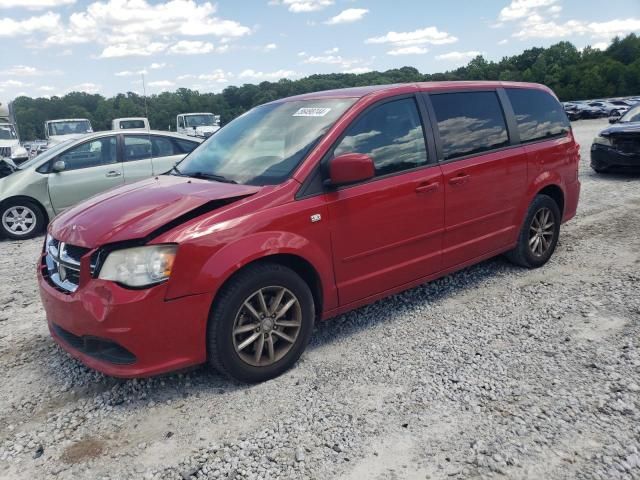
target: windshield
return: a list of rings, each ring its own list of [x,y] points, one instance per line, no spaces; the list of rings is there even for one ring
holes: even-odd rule
[[[48,130],[48,134],[52,136],[74,134],[83,134],[92,132],[90,122],[87,120],[81,120],[77,121],[67,121],[53,122],[49,123]]]
[[[619,122],[640,122],[640,106],[637,106],[631,109],[620,118]]]
[[[14,128],[13,125],[0,125],[0,140],[12,140],[17,139],[17,136]]]
[[[145,126],[145,122],[142,120],[124,120],[119,122],[120,128],[123,129],[142,129],[146,128]]]
[[[50,159],[54,157],[62,150],[63,150],[76,140],[69,139],[62,142],[46,150],[42,153],[35,157],[25,162],[21,163],[18,167],[18,169],[23,169],[31,167],[33,165],[43,163]]]
[[[212,126],[216,124],[215,120],[217,120],[213,114],[202,114],[200,115],[189,115],[185,116],[185,123],[187,127]]]
[[[218,177],[227,181],[257,186],[278,184],[287,179],[315,144],[337,119],[354,103],[355,99],[329,99],[275,103],[257,107],[234,120],[197,148],[178,166],[180,175]]]

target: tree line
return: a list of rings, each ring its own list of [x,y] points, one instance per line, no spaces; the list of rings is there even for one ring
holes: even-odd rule
[[[177,113],[206,111],[221,115],[222,123],[226,123],[254,106],[288,96],[322,90],[376,84],[452,80],[492,80],[538,82],[546,85],[553,89],[561,100],[576,100],[640,94],[640,37],[631,34],[623,38],[615,38],[607,49],[603,51],[587,47],[580,51],[572,43],[563,41],[546,48],[530,48],[517,55],[503,58],[496,62],[487,60],[481,55],[471,60],[467,65],[444,73],[424,74],[412,67],[355,74],[338,73],[313,75],[296,80],[283,79],[278,81],[227,87],[220,93],[203,93],[185,88],[147,96],[146,101],[149,120],[152,128],[175,130],[175,121]],[[145,116],[145,97],[132,92],[108,98],[98,94],[73,92],[61,97],[41,98],[19,97],[14,100],[13,109],[22,140],[44,138],[44,120],[60,118],[89,118],[95,130],[110,130],[112,119],[122,117]]]

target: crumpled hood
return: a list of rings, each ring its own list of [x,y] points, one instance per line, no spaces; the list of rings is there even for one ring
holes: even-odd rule
[[[600,133],[601,136],[606,136],[620,134],[636,134],[640,135],[640,122],[627,122],[623,123],[615,124],[607,128]]]
[[[211,211],[220,206],[212,202],[218,201],[222,204],[237,197],[243,197],[257,193],[261,187],[232,184],[174,176],[165,175],[113,189],[91,198],[71,208],[55,218],[50,226],[50,233],[56,238],[73,245],[91,248],[110,243],[143,238],[172,221],[198,208],[211,204]]]

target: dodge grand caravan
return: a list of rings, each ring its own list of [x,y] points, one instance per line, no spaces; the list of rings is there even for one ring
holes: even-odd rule
[[[38,270],[41,295],[53,339],[89,367],[120,377],[150,376],[207,362],[225,374],[242,381],[255,382],[275,377],[293,365],[307,346],[315,320],[322,320],[503,253],[517,264],[531,269],[545,264],[556,249],[561,224],[575,215],[579,194],[578,170],[579,152],[564,111],[552,92],[542,85],[499,82],[449,82],[366,87],[305,94],[259,106],[234,120],[188,155],[171,173],[105,192],[61,214],[50,224]]]

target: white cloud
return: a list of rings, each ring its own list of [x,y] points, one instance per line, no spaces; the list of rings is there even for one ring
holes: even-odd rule
[[[325,23],[329,25],[334,25],[338,24],[351,23],[361,20],[369,11],[368,9],[358,8],[351,8],[343,11],[326,21]]]
[[[537,9],[555,4],[559,0],[512,0],[510,4],[501,10],[498,18],[499,22],[516,20],[524,18],[531,14]]]
[[[424,54],[428,52],[428,48],[417,46],[410,46],[406,47],[401,47],[393,49],[387,52],[388,55],[396,56],[403,55],[407,55]]]
[[[22,88],[34,85],[31,83],[26,83],[22,81],[10,79],[11,80],[0,81],[0,88]]]
[[[334,0],[272,0],[268,3],[271,5],[280,5],[287,6],[289,11],[296,13],[304,13],[322,10],[327,7],[333,5]]]
[[[333,47],[333,48],[325,50],[324,53],[328,55],[334,54],[339,52],[339,48],[337,47]]]
[[[38,10],[48,8],[53,8],[66,5],[74,4],[77,0],[3,0],[0,3],[0,9],[7,8],[25,8],[31,10]]]
[[[66,93],[73,92],[83,92],[91,94],[96,94],[101,90],[101,86],[94,83],[89,82],[85,82],[77,85],[75,85],[66,89]]]
[[[509,43],[508,39],[503,39],[498,42],[498,45],[505,45]]]
[[[297,72],[290,70],[280,70],[272,72],[266,72],[256,71],[252,69],[246,69],[237,76],[242,79],[265,80],[278,80],[284,78],[291,78],[299,76]]]
[[[429,44],[438,45],[453,43],[459,39],[446,32],[439,31],[437,27],[427,27],[409,32],[396,32],[392,31],[382,36],[369,38],[364,42],[368,44],[390,44],[396,47],[400,47]]]
[[[163,52],[167,47],[166,43],[156,42],[136,45],[125,43],[120,43],[106,47],[99,56],[101,58],[109,58],[133,56],[148,56]]]
[[[366,73],[372,71],[372,69],[368,67],[354,67],[356,68],[347,69],[343,70],[342,74],[343,73],[359,74]]]
[[[147,84],[149,87],[162,89],[166,89],[175,85],[175,83],[171,81],[167,80],[159,80],[155,81],[149,82]]]
[[[52,92],[56,90],[56,88],[51,86],[45,85],[44,85],[37,88],[38,91],[47,92]]]
[[[608,48],[609,44],[608,42],[599,42],[592,45],[592,48],[598,50],[605,50]]]
[[[59,26],[60,19],[60,15],[49,12],[39,16],[35,16],[21,20],[16,20],[12,18],[0,18],[0,37],[4,36],[9,37],[32,34],[36,32],[44,32],[52,30]]]
[[[172,54],[185,55],[189,55],[204,54],[213,52],[215,49],[214,45],[210,42],[200,41],[195,41],[181,40],[169,48],[168,52]]]
[[[115,76],[121,77],[136,76],[137,76],[149,73],[144,68],[143,70],[133,71],[126,70],[115,73]]]
[[[4,70],[4,75],[9,76],[31,76],[40,75],[41,73],[37,68],[29,66],[23,65],[15,65]]]
[[[277,44],[273,43],[268,43],[270,44],[265,45],[264,49],[265,51],[269,51],[277,49]]]
[[[311,64],[344,64],[345,60],[342,56],[338,55],[324,55],[322,56],[308,56],[304,61],[304,63]]]
[[[623,36],[629,33],[640,31],[640,18],[619,19],[603,22],[588,22],[577,20],[569,20],[563,23],[558,23],[551,20],[548,21],[539,15],[534,14],[528,17],[522,24],[522,29],[513,34],[513,36],[520,39],[541,38],[560,38],[578,35],[582,36],[586,35],[593,38],[610,39],[616,36]]]
[[[250,34],[252,29],[233,20],[223,19],[216,15],[217,6],[209,2],[198,3],[194,0],[170,0],[152,4],[146,0],[107,0],[90,3],[85,10],[71,14],[67,23],[56,28],[49,28],[50,34],[44,45],[60,45],[96,42],[107,46],[100,57],[127,56],[125,51],[130,50],[132,55],[147,55],[160,52],[183,37],[211,35],[218,37],[224,42]]]
[[[229,79],[233,77],[233,74],[229,72],[225,72],[225,71],[221,69],[217,69],[212,72],[207,74],[201,74],[197,76],[198,79],[213,83],[225,83],[229,82]]]
[[[444,61],[449,61],[458,62],[471,59],[476,57],[482,53],[478,51],[468,51],[464,52],[454,51],[448,53],[442,54],[435,57],[437,60]]]
[[[165,63],[154,63],[156,62],[152,63],[151,64],[149,68],[152,69],[162,69],[166,67],[168,65]]]

